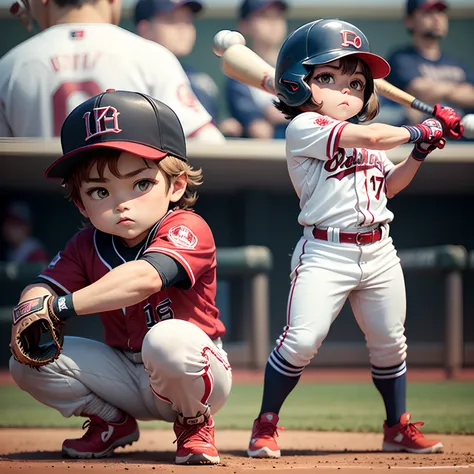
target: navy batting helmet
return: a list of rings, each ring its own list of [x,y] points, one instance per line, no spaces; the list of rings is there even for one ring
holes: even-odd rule
[[[300,27],[287,37],[280,50],[276,64],[275,85],[278,98],[284,103],[290,106],[299,106],[306,102],[311,96],[311,91],[305,79],[312,70],[313,66],[327,63],[350,55],[354,55],[364,61],[370,69],[374,79],[382,78],[388,75],[390,71],[390,66],[383,58],[371,52],[368,40],[361,30],[349,23],[338,19],[321,19],[306,24]]]

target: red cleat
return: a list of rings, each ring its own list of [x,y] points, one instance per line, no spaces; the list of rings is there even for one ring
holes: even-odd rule
[[[424,426],[423,422],[410,423],[411,415],[405,412],[400,418],[399,423],[392,427],[388,427],[386,421],[384,424],[384,437],[382,450],[390,452],[403,452],[416,453],[421,454],[442,452],[443,446],[440,441],[425,438],[417,426]]]
[[[80,439],[68,439],[63,442],[62,455],[73,458],[100,458],[112,455],[114,451],[117,447],[123,447],[131,444],[139,439],[139,431],[137,423],[135,419],[127,414],[125,418],[122,422],[108,422],[96,416],[92,416],[83,424],[83,428],[88,428],[85,434]]]
[[[274,413],[267,412],[261,415],[254,421],[253,425],[251,438],[247,452],[249,457],[258,458],[279,458],[281,454],[276,438],[278,435],[278,429],[277,424],[280,418]]]
[[[176,464],[201,465],[207,464],[218,464],[220,461],[219,454],[216,448],[214,438],[214,422],[211,416],[203,423],[194,425],[182,424],[177,421],[174,424],[174,431],[176,435],[177,449],[175,460]]]

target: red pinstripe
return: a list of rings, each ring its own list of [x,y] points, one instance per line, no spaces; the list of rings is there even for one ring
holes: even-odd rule
[[[204,393],[202,398],[201,399],[201,403],[206,405],[208,401],[212,392],[214,385],[214,378],[211,371],[209,370],[210,366],[208,365],[205,370],[202,376],[204,383]]]
[[[328,141],[327,139],[326,154],[327,158],[330,159],[332,158],[331,151],[331,147],[332,137],[335,129],[338,125],[337,123],[331,130],[329,134]]]
[[[370,199],[367,182],[367,173],[368,172],[364,171],[365,181],[365,189],[367,196],[368,201],[367,208],[367,212],[371,215],[372,219],[373,220],[369,223],[371,224],[375,221],[375,217],[371,211],[370,210]]]
[[[172,404],[172,401],[166,397],[162,395],[160,395],[150,384],[150,387],[153,392],[158,398],[167,403]]]
[[[229,363],[217,352],[211,347],[205,346],[202,351],[202,356],[206,358],[209,364],[205,368],[202,376],[204,383],[204,393],[201,399],[201,403],[206,404],[209,399],[213,389],[214,385],[214,378],[210,369],[209,357],[208,352],[209,352],[224,366],[225,370],[231,371],[231,367]],[[153,392],[158,398],[167,403],[172,404],[172,401],[166,397],[158,393],[150,384],[150,387]]]
[[[195,137],[205,128],[212,127],[216,127],[211,123],[213,122],[208,122],[204,124],[189,135],[186,137],[189,138]]]
[[[211,347],[207,346],[205,346],[202,351],[202,355],[207,358],[208,358],[207,354],[205,353],[209,352],[220,362],[221,362],[225,369],[227,370],[231,370],[231,367],[229,363],[217,352]]]
[[[348,124],[349,123],[345,123],[339,122],[331,129],[331,131],[328,138],[326,149],[326,154],[328,159],[331,159],[338,148],[339,147],[339,143],[342,131]],[[334,142],[333,146],[331,146],[332,141],[333,139],[333,135],[336,128],[338,128]]]
[[[303,245],[301,253],[299,259],[299,263],[295,269],[295,278],[292,285],[288,306],[287,313],[287,325],[279,343],[276,348],[277,352],[281,347],[288,333],[290,326],[290,320],[292,300],[298,277],[298,270],[302,263],[302,257],[305,252],[305,247],[308,241],[306,240]]]

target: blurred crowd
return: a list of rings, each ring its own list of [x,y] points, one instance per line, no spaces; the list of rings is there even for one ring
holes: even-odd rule
[[[131,63],[126,54],[120,59],[107,62],[107,75],[116,67],[116,75],[129,76],[126,86],[151,95],[171,96],[166,84],[179,83],[186,77],[188,82],[177,93],[178,101],[183,104],[183,111],[175,109],[182,121],[188,137],[220,142],[224,138],[284,138],[287,121],[273,105],[272,95],[230,79],[226,80],[225,87],[220,91],[209,72],[188,65],[186,59],[192,52],[196,39],[195,21],[206,8],[205,0],[137,0],[133,16],[135,32],[143,41],[161,44],[161,51],[150,49],[148,54],[139,52],[149,47],[142,43],[135,43],[136,56]],[[77,103],[99,92],[104,81],[103,72],[93,65],[110,52],[110,43],[90,42],[92,50],[90,57],[73,58],[75,62],[89,62],[90,80],[72,83],[67,72],[78,65],[63,57],[65,53],[57,44],[47,43],[47,30],[56,31],[55,42],[61,39],[57,32],[64,31],[64,39],[77,42],[89,34],[86,25],[97,24],[109,38],[113,32],[106,27],[119,24],[121,6],[119,0],[54,0],[47,2],[36,0],[19,0],[12,12],[30,26],[32,19],[41,31],[0,59],[0,136],[54,136],[60,134],[58,125]],[[442,41],[449,32],[449,5],[444,1],[422,0],[407,0],[403,21],[412,38],[410,44],[400,45],[387,57],[392,69],[388,81],[425,102],[453,107],[461,116],[474,111],[474,77],[463,63],[443,51]],[[288,14],[291,3],[286,0],[242,0],[238,9],[238,29],[245,37],[248,45],[270,64],[275,65],[280,46],[288,34]],[[382,98],[380,112],[375,121],[396,125],[418,123],[424,119],[420,113]],[[38,57],[25,64],[25,51],[32,46],[50,48],[49,56],[58,62],[49,72]],[[160,72],[152,68],[152,63],[159,63],[163,50],[177,58],[176,64],[163,61],[162,68],[167,70],[167,78],[150,90],[150,84]],[[34,101],[40,109],[54,106],[54,110],[40,110],[37,118],[27,127],[23,108],[17,105]],[[54,97],[44,97],[46,89],[39,84],[39,78],[47,84],[56,82],[60,68],[65,70],[64,82],[50,92]],[[131,38],[117,34],[117,50],[123,50]],[[226,117],[219,113],[221,100],[225,102]],[[191,118],[188,109],[197,112]],[[70,25],[68,39],[65,29]],[[54,50],[59,48],[55,57]]]
[[[1,217],[0,254],[0,261],[4,261],[8,263],[40,263],[46,265],[50,259],[42,242],[34,236],[34,224],[33,214],[30,207],[26,202],[20,201],[11,201],[4,209]]]

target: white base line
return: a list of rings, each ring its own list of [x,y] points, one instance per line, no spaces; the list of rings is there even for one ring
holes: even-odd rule
[[[344,470],[342,469],[384,470],[396,470],[394,469],[403,470],[429,470],[427,469],[450,470],[465,469],[474,468],[474,464],[464,465],[448,465],[426,466],[402,466],[384,465],[380,466],[368,465],[327,465],[321,464],[313,467],[307,466],[292,466],[290,470],[300,469],[305,470],[322,469],[320,470],[329,469],[337,469]],[[279,468],[274,466],[272,470],[275,471],[284,470],[288,470],[288,467]],[[258,474],[258,469],[256,472]]]

